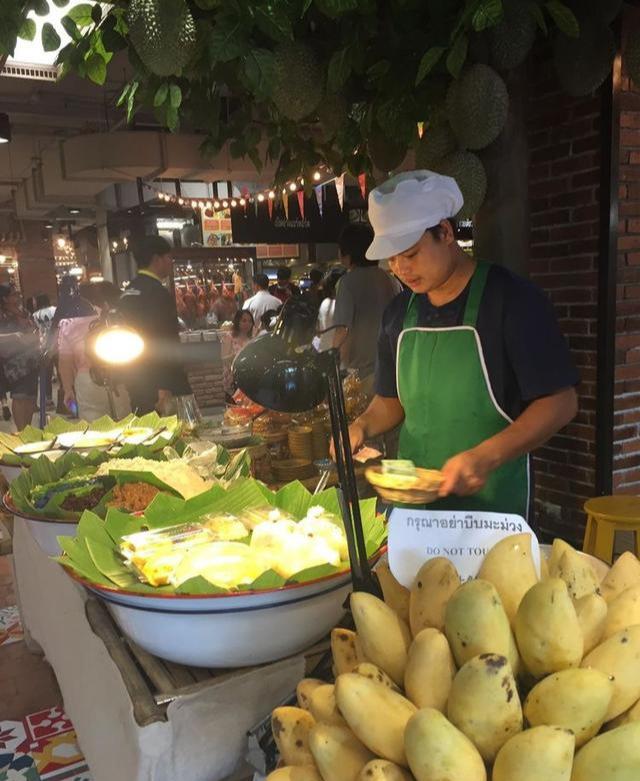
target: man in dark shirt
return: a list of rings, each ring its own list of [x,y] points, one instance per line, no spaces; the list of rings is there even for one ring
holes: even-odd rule
[[[156,409],[161,412],[166,412],[173,396],[189,394],[191,390],[181,360],[181,350],[175,300],[162,282],[170,276],[172,268],[171,245],[160,236],[148,236],[142,239],[134,253],[139,271],[121,298],[119,308],[126,323],[136,329],[145,340],[145,350],[140,360],[127,371],[126,383],[130,396],[132,409],[140,415]]]
[[[284,304],[290,297],[299,295],[300,291],[291,281],[292,272],[290,268],[284,267],[280,267],[277,271],[277,284],[273,285],[269,288],[269,293],[279,299]]]
[[[575,387],[579,380],[548,300],[538,288],[497,265],[477,263],[458,246],[451,221],[463,205],[462,196],[455,180],[425,170],[398,175],[370,193],[369,214],[376,236],[367,253],[367,258],[390,258],[391,269],[408,289],[391,302],[384,315],[378,346],[376,394],[368,409],[350,428],[351,444],[355,450],[366,440],[401,425],[399,456],[414,461],[417,466],[443,470],[440,498],[431,508],[461,511],[491,511],[527,515],[531,496],[530,452],[545,442],[574,417],[578,408]]]

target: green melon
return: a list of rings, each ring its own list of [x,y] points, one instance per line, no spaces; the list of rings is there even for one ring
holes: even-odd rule
[[[472,219],[484,202],[487,189],[487,177],[483,163],[476,154],[466,151],[458,151],[437,162],[433,169],[438,173],[449,176],[455,179],[462,193],[465,202],[459,213],[455,216],[459,219]]]
[[[130,39],[136,52],[147,69],[152,73],[159,76],[167,76],[179,73],[192,57],[196,48],[196,25],[185,0],[131,0],[128,12],[128,19],[130,30]]]
[[[453,81],[448,90],[446,102],[447,118],[461,147],[474,150],[482,149],[494,141],[503,129],[507,118],[509,103],[507,88],[502,78],[489,66],[477,63],[466,68],[459,79]]]
[[[306,117],[317,109],[323,96],[324,80],[323,71],[313,50],[306,44],[299,42],[281,44],[275,49],[274,76],[272,99],[281,114],[294,121],[299,121]]]

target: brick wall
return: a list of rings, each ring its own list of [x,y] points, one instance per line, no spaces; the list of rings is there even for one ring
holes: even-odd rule
[[[617,289],[614,460],[614,491],[626,493],[640,493],[640,223],[640,86],[633,84],[627,76],[623,59],[622,68],[623,78],[621,90],[620,145],[619,230],[617,268]],[[625,13],[624,30],[626,36],[640,32],[640,13],[630,9]]]
[[[600,138],[599,127],[600,99],[596,96],[575,100],[560,92],[552,73],[539,68],[533,80],[527,116],[530,163],[531,246],[530,277],[550,295],[582,379],[579,394],[579,412],[576,420],[535,455],[536,485],[536,518],[542,532],[575,540],[581,540],[584,519],[582,505],[595,491],[595,424],[597,305],[597,263],[599,224]]]

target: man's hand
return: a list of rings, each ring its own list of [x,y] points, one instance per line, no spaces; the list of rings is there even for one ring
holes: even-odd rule
[[[490,464],[487,458],[475,449],[460,453],[447,461],[442,469],[444,479],[439,490],[439,497],[445,497],[453,494],[461,496],[473,495],[482,489],[491,470]]]
[[[366,438],[366,434],[363,425],[356,421],[349,427],[349,434],[351,449],[351,453],[356,453],[362,446]],[[335,461],[336,455],[333,441],[332,439],[330,446],[330,458]]]
[[[71,406],[76,400],[75,394],[73,390],[65,391],[64,396],[64,404],[67,409],[71,409]]]

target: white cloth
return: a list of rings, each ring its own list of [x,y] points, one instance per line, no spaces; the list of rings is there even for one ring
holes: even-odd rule
[[[335,302],[335,298],[325,298],[320,305],[318,316],[318,331],[322,332],[334,325]],[[317,349],[322,352],[331,349],[336,331],[332,330],[325,333],[320,333],[318,338]]]
[[[398,174],[370,192],[369,199],[369,219],[376,236],[365,254],[369,260],[378,260],[392,257],[408,249],[418,242],[426,230],[439,224],[442,220],[454,217],[462,208],[464,201],[459,186],[453,178],[425,170],[419,170]]]
[[[244,303],[243,309],[250,311],[254,319],[254,331],[256,335],[261,328],[261,321],[262,317],[266,312],[279,310],[283,303],[276,297],[264,290],[260,290],[253,296]]]
[[[107,389],[98,385],[92,380],[88,370],[81,369],[77,372],[74,382],[75,395],[78,405],[78,413],[80,418],[89,422],[96,420],[105,415],[111,415]],[[120,420],[128,415],[131,411],[130,400],[126,389],[121,385],[117,388],[118,394],[113,394],[115,413],[115,419]]]

